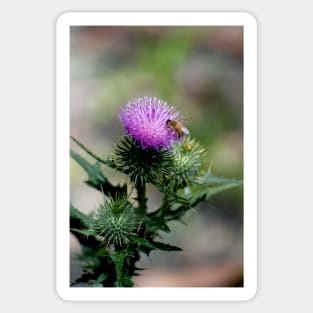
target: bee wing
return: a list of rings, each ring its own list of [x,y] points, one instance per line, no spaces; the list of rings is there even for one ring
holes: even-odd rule
[[[190,134],[189,130],[185,127],[182,128],[182,129],[185,135],[189,135]]]

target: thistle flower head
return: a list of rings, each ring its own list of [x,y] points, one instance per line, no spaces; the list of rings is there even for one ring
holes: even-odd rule
[[[168,120],[176,120],[181,122],[183,119],[174,108],[163,101],[156,98],[145,97],[143,98],[139,98],[129,102],[126,106],[121,109],[119,117],[127,133],[133,138],[138,141],[143,149],[150,148],[158,149],[159,148],[170,148],[172,144],[181,141],[181,139],[177,134],[175,130],[167,126]]]

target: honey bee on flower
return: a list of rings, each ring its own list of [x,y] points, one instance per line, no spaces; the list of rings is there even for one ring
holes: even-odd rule
[[[184,137],[184,136],[189,134],[189,132],[187,128],[183,126],[182,122],[181,122],[177,120],[173,120],[169,119],[166,123],[167,127],[174,130],[177,134],[178,138],[180,138]]]

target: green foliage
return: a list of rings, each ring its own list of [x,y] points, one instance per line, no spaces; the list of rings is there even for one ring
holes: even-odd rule
[[[79,241],[82,247],[80,261],[84,270],[80,278],[73,282],[70,286],[103,287],[133,287],[132,277],[140,271],[135,265],[140,257],[140,253],[150,254],[152,250],[173,251],[182,251],[181,248],[155,240],[163,232],[169,233],[171,231],[168,225],[168,221],[180,220],[188,210],[195,207],[200,203],[225,190],[242,185],[241,181],[213,176],[210,169],[202,169],[204,149],[194,140],[186,138],[182,144],[175,145],[171,151],[143,149],[129,137],[125,137],[115,150],[113,156],[106,161],[93,154],[90,150],[76,140],[72,138],[85,152],[95,160],[94,165],[71,149],[71,157],[84,169],[88,176],[87,185],[102,192],[106,197],[94,214],[90,216],[83,213],[70,204],[70,231]],[[103,173],[101,165],[109,167],[128,175],[137,192],[137,201],[131,200],[127,194],[127,183],[121,186],[114,186]],[[146,182],[154,184],[163,194],[163,200],[159,208],[152,213],[147,214]]]
[[[182,249],[178,247],[163,243],[152,240],[153,239],[148,240],[144,238],[133,236],[131,240],[139,245],[139,249],[140,251],[145,253],[145,254],[149,255],[152,250],[174,251],[182,251]]]
[[[146,228],[148,232],[154,234],[159,230],[169,233],[170,231],[170,229],[166,222],[166,220],[161,216],[147,216],[145,220],[145,222]]]
[[[94,164],[90,163],[74,151],[72,149],[70,152],[71,157],[85,170],[88,175],[88,180],[86,182],[89,186],[101,191],[108,196],[114,197],[119,194],[127,191],[127,185],[125,184],[122,186],[113,186],[103,174],[99,162],[100,158],[97,158],[97,162]],[[85,152],[86,150],[85,146],[84,148]]]

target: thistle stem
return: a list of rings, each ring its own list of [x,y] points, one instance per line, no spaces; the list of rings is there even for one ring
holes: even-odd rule
[[[146,183],[141,181],[139,181],[135,183],[135,184],[137,191],[137,199],[139,206],[138,208],[140,216],[141,215],[146,215],[147,211],[147,207],[146,188]]]

